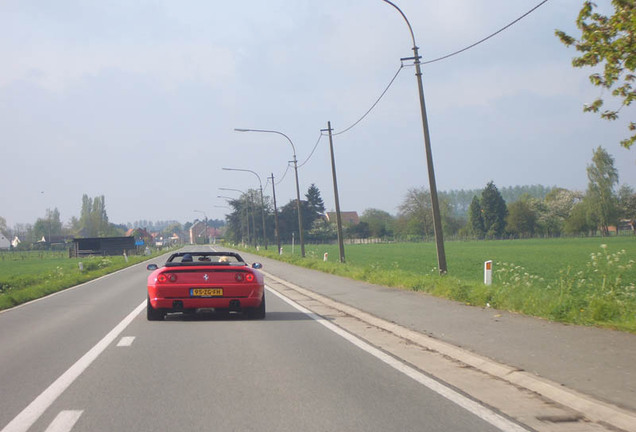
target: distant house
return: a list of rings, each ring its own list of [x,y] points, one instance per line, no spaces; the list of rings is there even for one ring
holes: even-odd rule
[[[190,244],[198,244],[205,243],[206,239],[206,224],[201,221],[196,221],[190,228],[189,230]]]
[[[1,232],[0,234],[0,250],[6,250],[10,249],[11,243]]]
[[[134,228],[128,230],[125,234],[126,237],[133,237],[135,240],[135,244],[138,246],[153,244],[154,240],[152,234],[144,228]]]
[[[340,212],[342,224],[348,226],[356,225],[360,223],[360,220],[357,211],[346,211],[344,212],[342,211]],[[326,212],[326,220],[331,223],[336,223],[337,219],[336,212]]]

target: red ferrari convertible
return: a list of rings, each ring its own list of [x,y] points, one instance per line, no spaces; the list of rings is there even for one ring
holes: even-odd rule
[[[152,271],[148,278],[147,320],[162,320],[166,314],[176,312],[193,313],[200,309],[230,312],[245,312],[250,319],[265,319],[264,276],[257,270],[263,266],[256,262],[250,267],[237,253],[227,252],[179,252],[171,255],[163,267],[153,264],[148,264],[147,269]]]

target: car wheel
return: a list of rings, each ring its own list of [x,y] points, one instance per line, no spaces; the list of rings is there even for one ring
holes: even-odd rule
[[[263,298],[261,303],[259,307],[254,308],[248,311],[248,318],[251,319],[265,319],[266,312],[265,295],[263,295]]]
[[[150,302],[149,297],[147,300],[147,320],[150,321],[154,321],[163,320],[165,315],[165,313],[157,310],[153,308]]]

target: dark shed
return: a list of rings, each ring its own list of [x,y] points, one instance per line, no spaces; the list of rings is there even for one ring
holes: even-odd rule
[[[102,238],[79,238],[73,239],[73,245],[70,251],[70,257],[78,257],[92,255],[106,256],[121,255],[125,252],[128,254],[132,254],[136,253],[135,241],[134,237],[106,237]]]

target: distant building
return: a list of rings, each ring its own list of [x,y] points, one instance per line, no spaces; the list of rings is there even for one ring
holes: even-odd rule
[[[215,239],[221,236],[222,234],[221,230],[213,227],[206,227],[205,222],[200,221],[196,221],[189,229],[190,244],[197,244],[214,243]]]
[[[10,249],[11,245],[11,243],[1,232],[0,235],[0,250],[6,250]]]
[[[200,221],[196,221],[189,229],[189,239],[190,244],[204,243],[205,231],[205,223]]]
[[[360,220],[357,211],[346,211],[344,212],[342,211],[340,212],[342,224],[346,226],[350,226],[359,224]],[[336,212],[327,212],[325,216],[327,221],[331,223],[336,223],[337,219],[336,216]]]
[[[137,250],[134,237],[106,237],[102,238],[79,238],[73,239],[73,244],[69,254],[72,257],[77,257],[93,255],[102,256],[110,256],[128,254],[135,254]]]

